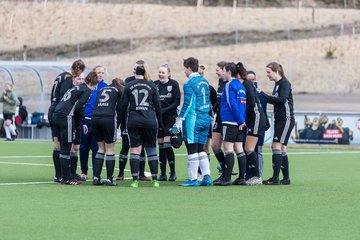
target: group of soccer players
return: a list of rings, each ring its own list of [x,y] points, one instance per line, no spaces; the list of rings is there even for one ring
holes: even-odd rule
[[[95,103],[91,119],[91,127],[95,134],[98,147],[93,164],[93,185],[116,186],[113,178],[115,163],[114,145],[116,141],[117,131],[120,127],[123,145],[119,155],[119,174],[115,180],[124,180],[124,171],[130,150],[130,166],[132,178],[131,187],[138,188],[140,180],[150,180],[153,187],[159,187],[159,181],[176,181],[175,156],[171,142],[172,138],[181,136],[186,146],[188,158],[188,179],[178,185],[186,187],[206,186],[255,185],[263,184],[270,185],[290,184],[289,163],[286,151],[286,146],[294,124],[293,102],[290,82],[286,79],[282,66],[274,61],[266,66],[267,77],[276,83],[272,95],[268,95],[256,87],[253,81],[256,73],[247,71],[242,63],[226,62],[218,62],[216,72],[219,77],[216,97],[213,89],[200,70],[204,70],[203,66],[199,70],[199,62],[194,56],[183,60],[185,76],[188,78],[183,87],[183,105],[178,113],[181,96],[178,82],[172,79],[169,64],[161,65],[158,70],[159,80],[152,82],[146,62],[139,60],[134,64],[134,76],[123,81],[117,78],[109,85],[97,90],[98,78],[96,71],[90,72],[84,80],[83,72],[86,65],[80,60],[76,60],[69,71],[59,75],[54,82],[51,95],[51,104],[48,115],[53,134],[54,149],[53,156],[55,171],[54,181],[64,184],[77,185],[84,181],[76,175],[77,151],[81,134],[86,134],[88,130],[85,123],[84,108],[92,93],[96,91]],[[270,125],[260,99],[264,99],[269,103],[274,105],[274,134],[272,148],[273,176],[267,180],[262,180],[262,156],[257,147]],[[221,176],[212,182],[210,174],[210,160],[208,148],[209,138],[214,153],[220,165]],[[234,173],[234,152],[236,155],[240,174],[233,182],[231,178]],[[144,173],[146,154],[151,174],[151,179],[147,178]],[[101,180],[101,171],[106,161],[106,178]],[[169,179],[166,173],[167,161],[170,168]],[[284,178],[278,179],[281,168]],[[157,169],[160,164],[160,177]]]

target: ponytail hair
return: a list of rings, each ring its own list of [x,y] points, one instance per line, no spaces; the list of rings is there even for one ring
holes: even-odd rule
[[[238,69],[238,73],[241,79],[245,80],[246,79],[247,71],[244,66],[242,62],[238,62],[236,65],[237,69]]]
[[[267,63],[266,67],[271,69],[274,72],[278,72],[279,75],[283,78],[285,78],[284,71],[282,65],[276,62],[272,62],[268,64]]]

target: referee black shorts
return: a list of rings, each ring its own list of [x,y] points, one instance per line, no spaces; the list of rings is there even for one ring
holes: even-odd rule
[[[278,142],[284,145],[287,145],[288,141],[295,124],[295,121],[293,120],[283,120],[277,121],[275,118],[274,129],[274,133],[273,142]]]

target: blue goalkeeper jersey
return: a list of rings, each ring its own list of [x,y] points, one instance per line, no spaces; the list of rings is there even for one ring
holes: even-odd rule
[[[207,118],[209,116],[210,106],[210,90],[208,81],[197,72],[190,74],[187,82],[183,85],[184,95],[184,101],[179,117],[183,119],[190,117],[193,119]]]

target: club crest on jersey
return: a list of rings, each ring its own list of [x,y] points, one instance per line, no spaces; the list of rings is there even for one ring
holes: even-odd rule
[[[172,91],[172,86],[167,86],[167,91],[170,92]]]

